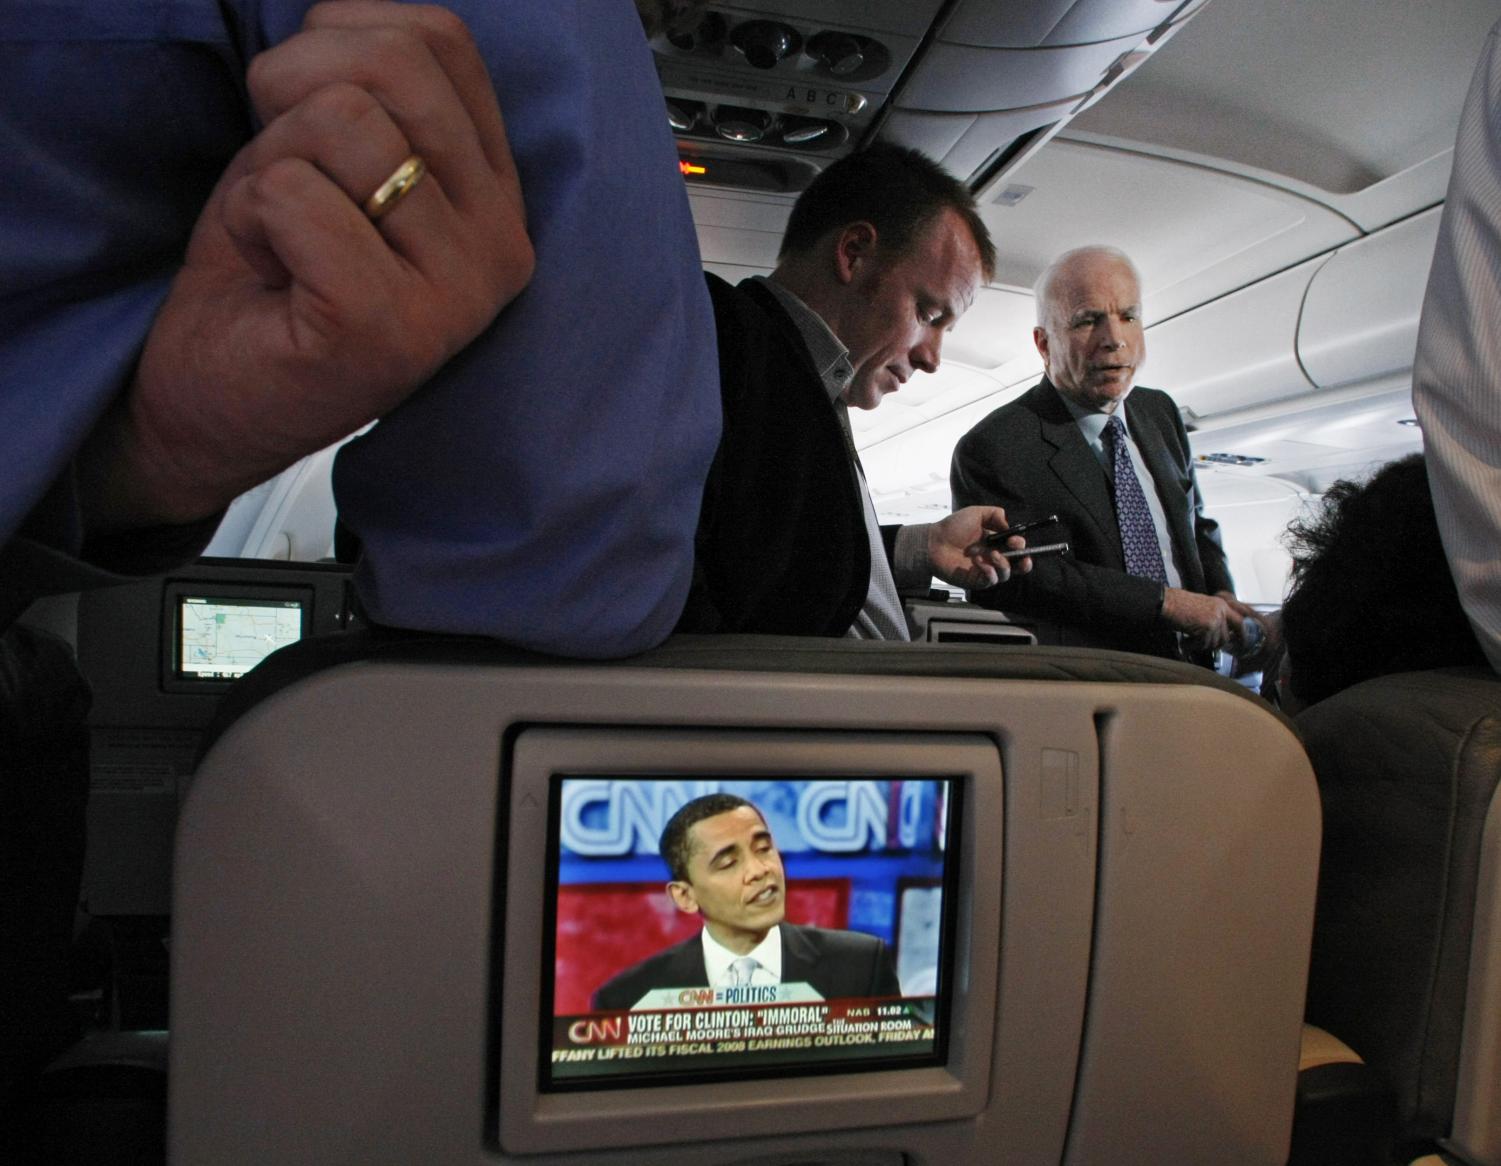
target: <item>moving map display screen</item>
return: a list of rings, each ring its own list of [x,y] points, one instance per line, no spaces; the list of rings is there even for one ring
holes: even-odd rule
[[[227,681],[239,678],[276,650],[301,639],[305,630],[305,604],[301,598],[259,598],[181,594],[177,599],[176,646],[171,671],[182,680]]]
[[[555,776],[552,809],[550,1023],[543,1026],[542,1089],[559,1091],[725,1078],[846,1072],[944,1063],[952,955],[951,902],[953,782],[941,778],[815,777],[739,780],[598,777]],[[669,855],[659,852],[678,816],[689,821]]]

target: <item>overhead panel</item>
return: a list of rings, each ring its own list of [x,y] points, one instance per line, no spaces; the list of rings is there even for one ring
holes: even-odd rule
[[[898,98],[900,107],[963,113],[1009,109],[1086,96],[1116,61],[1138,45],[1139,35],[1091,45],[1026,49],[1009,49],[939,43],[932,46],[922,65]]]
[[[1068,11],[1041,43],[1046,45],[1081,44],[1157,29],[1166,21],[1180,22],[1203,6],[1208,0],[1116,0],[1080,0],[1070,6]]]
[[[825,166],[877,137],[920,148],[967,180],[990,174],[1018,143],[1040,140],[1138,66],[1203,0],[868,0],[755,0],[742,4],[714,4],[681,18],[651,42],[667,109],[689,185],[796,193]]]
[[[964,0],[953,6],[893,98],[891,111],[880,136],[926,150],[975,184],[989,184],[1031,145],[1054,133],[1073,113],[1097,98],[1145,60],[1173,29],[1208,0],[1038,0],[1017,4],[998,4],[984,0]]]
[[[684,177],[691,183],[777,191],[799,191],[827,162],[853,151],[881,115],[891,89],[906,70],[942,6],[941,0],[874,0],[868,3],[828,0],[800,3],[767,1],[747,6],[717,4],[695,12],[651,41],[667,107],[666,114],[688,166]]]
[[[1296,350],[1311,379],[1322,388],[1337,387],[1412,370],[1420,314],[1442,209],[1437,207],[1342,248],[1318,273],[1310,285],[1298,330]]]
[[[921,150],[951,166],[949,159],[955,148],[975,124],[979,114],[956,114],[931,111],[893,108],[882,127],[881,136],[883,141]]]
[[[882,140],[919,149],[939,159],[955,174],[969,175],[981,169],[996,152],[998,142],[1009,143],[1062,121],[1078,103],[1077,97],[1071,96],[1060,102],[978,114],[957,114],[895,109],[882,128]]]
[[[1031,334],[1035,319],[1035,307],[1031,294],[1020,291],[984,287],[943,343],[940,372],[912,378],[903,389],[941,379],[941,373],[951,361],[993,373],[1016,358],[1037,355]]]
[[[1101,243],[1119,247],[1132,257],[1142,274],[1146,319],[1154,323],[1236,290],[1267,274],[1351,241],[1357,234],[1353,226],[1321,205],[1262,184],[1190,164],[1057,137],[981,197],[981,213],[1000,251],[997,282],[1029,288],[1049,261],[1072,247]]]
[[[1295,353],[1295,335],[1304,292],[1323,259],[1315,259],[1151,328],[1146,333],[1147,360],[1138,382],[1169,390],[1179,406],[1203,417],[1255,404],[1295,397],[1310,392],[1314,387],[1299,367]]]
[[[701,187],[688,192],[702,258],[706,266],[719,264],[750,268],[764,274],[773,269],[791,207],[791,196],[716,189]]]
[[[1280,185],[1305,185],[1309,193],[1371,231],[1441,200],[1450,165],[1442,156],[1452,144],[1470,73],[1501,8],[1494,0],[1445,0],[1437,5],[1406,0],[1321,0],[1317,3],[1269,3],[1265,0],[1220,0],[1186,27],[1172,49],[1160,52],[1104,103],[1074,116],[1068,130],[1203,158],[1208,164],[1238,168]]]
[[[1041,46],[1080,45],[1150,32],[1167,20],[1187,14],[1202,6],[1203,0],[1195,0],[1185,6],[1181,0],[1038,0],[1023,4],[997,4],[971,1],[958,6],[942,28],[942,39],[955,43],[1011,48],[1031,48]]]
[[[696,230],[700,253],[706,266],[714,263],[749,268],[760,274],[768,274],[776,265],[779,237],[741,230],[699,225]]]

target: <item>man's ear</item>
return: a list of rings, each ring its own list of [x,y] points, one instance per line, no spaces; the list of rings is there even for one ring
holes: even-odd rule
[[[691,886],[688,882],[674,880],[666,884],[667,893],[679,911],[688,914],[697,914],[700,910]]]
[[[878,241],[876,229],[870,222],[862,220],[848,225],[840,230],[836,240],[836,275],[840,284],[848,284],[852,282],[863,265],[869,263],[873,256]]]
[[[1034,327],[1032,333],[1035,345],[1043,361],[1045,370],[1048,364],[1049,346],[1047,333],[1045,328],[1039,325]]]

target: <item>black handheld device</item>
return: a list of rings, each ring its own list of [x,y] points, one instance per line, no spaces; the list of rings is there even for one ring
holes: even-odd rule
[[[1004,546],[1007,539],[1012,536],[1026,533],[1039,528],[1060,523],[1057,515],[1053,514],[1046,517],[1013,525],[1004,531],[991,532],[984,536],[982,541],[989,546]]]

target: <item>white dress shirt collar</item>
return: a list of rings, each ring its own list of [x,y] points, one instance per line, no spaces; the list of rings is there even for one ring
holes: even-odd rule
[[[761,965],[754,972],[751,982],[754,986],[780,984],[782,977],[782,947],[780,926],[771,928],[764,940],[747,954]],[[706,925],[700,931],[708,984],[712,987],[731,986],[730,966],[739,956],[715,941]]]
[[[832,331],[821,317],[794,293],[767,277],[755,276],[751,277],[773,295],[789,314],[806,346],[809,355],[831,401],[838,400],[853,376],[853,367],[850,361],[847,348]]]

